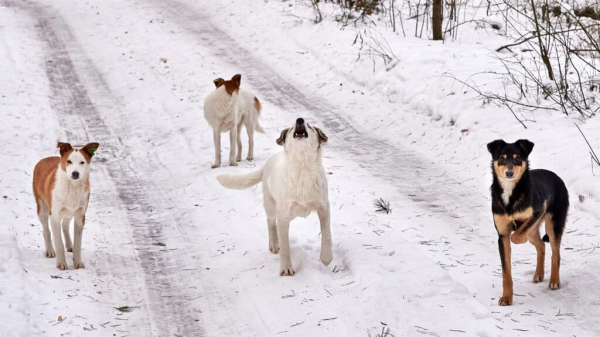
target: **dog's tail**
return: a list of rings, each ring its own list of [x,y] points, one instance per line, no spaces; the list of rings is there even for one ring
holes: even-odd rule
[[[261,182],[263,177],[263,169],[261,168],[260,170],[243,175],[232,175],[228,174],[218,175],[217,178],[220,184],[227,188],[232,189],[245,189],[253,186]]]
[[[545,234],[542,239],[544,242],[548,243],[549,241],[549,236],[546,234]]]
[[[262,127],[258,122],[257,120],[255,127],[255,131],[263,134],[266,134],[265,130]]]
[[[257,97],[254,97],[254,106],[257,113],[257,116],[261,116],[260,115],[262,108],[261,104]],[[265,130],[262,127],[258,122],[258,120],[257,119],[255,127],[255,131],[260,132],[258,133],[266,134]]]

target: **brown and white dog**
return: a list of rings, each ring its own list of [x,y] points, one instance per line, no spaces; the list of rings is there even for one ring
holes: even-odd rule
[[[99,145],[98,143],[90,143],[80,148],[74,148],[68,143],[57,143],[60,149],[60,157],[50,157],[40,160],[35,167],[33,178],[33,188],[37,206],[38,217],[43,227],[43,234],[45,242],[45,254],[47,258],[57,257],[56,268],[63,270],[67,269],[63,241],[61,235],[61,222],[67,251],[73,252],[74,269],[84,268],[84,264],[81,260],[81,245],[83,228],[85,223],[85,216],[90,196],[89,172],[91,160]],[[69,224],[74,217],[74,246],[69,234]],[[50,219],[54,241],[54,249],[52,245],[51,236],[48,223]]]
[[[204,103],[204,115],[209,125],[213,128],[213,132],[215,151],[215,161],[211,168],[219,167],[221,163],[221,133],[230,131],[230,146],[229,165],[233,166],[237,166],[237,162],[241,161],[242,152],[241,131],[241,127],[245,125],[249,140],[249,146],[247,160],[253,160],[253,139],[254,131],[265,133],[258,121],[261,110],[261,105],[258,99],[251,93],[240,88],[241,80],[241,75],[237,74],[232,77],[229,81],[219,78],[213,81],[217,89],[207,96]],[[234,142],[235,141],[237,145],[237,154]]]

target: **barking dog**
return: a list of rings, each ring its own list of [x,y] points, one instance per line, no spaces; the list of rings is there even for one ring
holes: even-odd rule
[[[537,251],[537,265],[533,279],[535,283],[543,281],[544,275],[545,242],[549,242],[552,250],[552,261],[549,288],[554,290],[559,289],[561,285],[559,276],[560,258],[560,244],[565,225],[569,204],[568,192],[563,181],[553,172],[541,169],[529,170],[528,157],[534,147],[533,143],[527,140],[519,140],[513,144],[508,144],[501,140],[497,140],[486,145],[492,156],[493,182],[491,187],[493,219],[499,236],[498,242],[502,268],[503,284],[503,294],[499,301],[499,305],[504,306],[513,304],[513,284],[511,272],[511,243],[520,244],[525,243],[528,239]],[[546,234],[542,240],[540,236],[539,227],[544,220]]]
[[[245,125],[249,140],[249,146],[247,160],[253,160],[253,141],[254,131],[265,133],[258,121],[261,110],[261,105],[258,99],[252,94],[240,88],[241,80],[241,75],[237,74],[229,81],[219,78],[213,81],[217,89],[207,96],[204,103],[204,115],[206,120],[213,129],[213,133],[215,150],[215,162],[211,168],[219,167],[221,163],[221,133],[230,131],[230,146],[229,165],[236,166],[241,159],[242,154],[241,127]],[[233,145],[236,140],[237,148],[237,156],[236,153],[236,146]]]
[[[90,195],[89,173],[91,160],[99,145],[98,143],[90,143],[80,148],[73,148],[69,143],[57,143],[60,150],[60,157],[48,157],[38,162],[34,169],[33,182],[33,188],[37,206],[37,213],[43,228],[43,234],[45,242],[45,254],[47,258],[57,257],[56,266],[62,270],[67,269],[63,241],[61,235],[61,222],[67,251],[73,252],[74,269],[84,268],[84,264],[81,260],[81,252],[82,234],[85,221],[85,217]],[[69,234],[69,224],[74,217],[74,246]],[[51,236],[48,224],[49,218],[52,228],[52,235],[54,239],[54,249],[52,245]]]
[[[330,224],[330,210],[326,177],[321,161],[322,153],[322,144],[327,143],[327,136],[318,128],[306,124],[302,118],[298,118],[294,126],[282,131],[277,143],[284,147],[284,151],[273,156],[269,159],[261,170],[245,175],[221,175],[216,178],[224,187],[232,189],[244,189],[255,185],[262,181],[264,204],[267,217],[269,236],[269,250],[275,254],[281,250],[280,262],[280,275],[292,276],[295,272],[291,263],[289,243],[289,224],[296,217],[306,217],[313,211],[317,212],[320,222],[322,239],[320,259],[326,266],[333,260]]]

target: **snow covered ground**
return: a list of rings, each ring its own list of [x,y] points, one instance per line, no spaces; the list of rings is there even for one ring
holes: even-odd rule
[[[573,123],[579,124],[593,146],[600,152],[599,118],[583,121],[557,113],[537,112],[525,130],[507,110],[483,104],[473,92],[452,81],[448,74],[461,79],[499,66],[491,51],[508,40],[490,31],[465,26],[457,41],[442,43],[394,34],[381,23],[369,32],[385,39],[396,59],[391,67],[375,60],[364,49],[359,61],[355,28],[342,29],[332,18],[335,8],[323,5],[324,23],[314,25],[312,9],[304,1],[205,1],[113,0],[86,2],[71,0],[0,0],[0,248],[0,336],[215,336],[375,336],[386,325],[394,336],[595,336],[600,335],[599,252],[600,180],[591,170],[587,146]],[[536,250],[529,244],[513,247],[515,302],[510,308],[497,306],[502,281],[495,233],[489,209],[490,158],[485,145],[496,138],[528,138],[536,144],[531,159],[533,167],[552,169],[567,182],[572,204],[562,247],[561,291],[549,291],[546,283],[532,284]],[[291,223],[292,260],[297,274],[293,277],[278,277],[279,257],[270,253],[260,187],[243,191],[224,190],[214,179],[218,173],[248,172],[262,165],[269,156],[281,150],[273,140],[298,116],[323,129],[329,137],[323,161],[329,179],[335,258],[328,268],[319,263],[320,231],[316,215]],[[72,270],[60,271],[43,253],[43,240],[31,191],[32,168],[40,158],[57,154],[57,140],[78,144],[96,140],[100,145],[92,167],[92,193],[83,242],[84,270]],[[255,135],[255,160],[233,168],[209,169],[213,158],[212,131],[202,117],[202,98],[213,89],[212,79],[242,73],[242,87],[253,91],[263,103],[262,124],[268,135]],[[391,201],[392,214],[376,213],[371,201],[381,197]],[[483,76],[477,81],[490,90],[503,86],[496,78]],[[123,306],[133,307],[130,313],[115,309]],[[546,256],[548,280],[550,254]]]

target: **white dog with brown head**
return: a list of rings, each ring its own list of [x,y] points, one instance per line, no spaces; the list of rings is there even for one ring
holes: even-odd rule
[[[236,74],[228,82],[219,77],[213,81],[215,85],[216,89],[206,97],[204,104],[204,114],[205,118],[213,130],[213,136],[215,151],[215,161],[211,168],[219,167],[221,163],[221,133],[230,131],[230,146],[229,165],[233,166],[237,166],[237,162],[241,161],[242,152],[241,131],[242,126],[245,126],[249,139],[249,144],[247,160],[253,160],[253,137],[255,132],[265,133],[258,121],[262,107],[258,98],[251,93],[240,88],[241,82],[241,75]]]
[[[326,266],[333,260],[330,224],[330,209],[328,197],[328,189],[326,177],[322,162],[322,145],[327,142],[327,136],[318,128],[305,123],[302,118],[298,118],[295,125],[282,131],[277,143],[284,147],[284,151],[273,156],[269,159],[261,170],[245,175],[220,175],[216,178],[223,186],[233,189],[244,189],[255,185],[262,181],[264,205],[267,217],[269,236],[269,250],[273,253],[281,253],[280,275],[294,275],[294,270],[291,262],[289,242],[289,224],[295,217],[307,217],[311,212],[316,211],[320,221],[322,241],[320,259]]]
[[[33,181],[33,189],[37,207],[37,213],[43,228],[43,234],[45,242],[45,256],[49,258],[56,257],[56,267],[62,270],[67,269],[65,254],[65,245],[68,252],[73,252],[74,269],[83,268],[84,264],[81,259],[81,252],[82,234],[85,223],[85,216],[90,196],[90,190],[89,175],[91,160],[99,145],[98,143],[90,143],[82,147],[73,147],[68,143],[57,143],[60,150],[60,157],[50,157],[40,160],[34,168]],[[74,245],[69,234],[69,224],[74,218]],[[54,249],[52,245],[52,241],[48,224],[48,220],[50,220],[54,242]],[[64,236],[65,244],[63,244],[61,233],[61,223]]]

